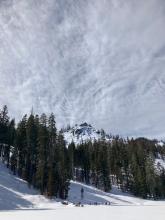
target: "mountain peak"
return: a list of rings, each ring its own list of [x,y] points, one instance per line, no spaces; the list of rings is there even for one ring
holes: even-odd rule
[[[95,129],[94,127],[86,122],[83,123],[79,125],[77,124],[71,128],[64,132],[64,138],[66,142],[67,146],[68,145],[73,142],[77,145],[88,141],[92,141],[98,140],[103,138],[110,139],[105,133]]]
[[[93,127],[91,125],[86,122],[83,123],[79,125],[82,127],[88,127],[86,126]]]

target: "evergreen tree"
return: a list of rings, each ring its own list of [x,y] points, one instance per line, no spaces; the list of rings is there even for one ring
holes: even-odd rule
[[[0,153],[3,157],[3,160],[7,162],[7,168],[9,165],[9,156],[10,152],[9,137],[8,133],[9,129],[9,119],[7,106],[5,105],[1,111],[0,109],[0,149],[1,153]]]
[[[27,144],[27,135],[26,131],[27,121],[27,116],[26,114],[18,124],[16,131],[15,142],[16,147],[18,151],[18,168],[17,166],[18,171],[18,175],[24,179],[27,180],[27,170],[28,164],[27,164],[29,160],[28,161],[29,154]]]
[[[40,189],[41,193],[42,194],[46,193],[47,183],[48,174],[47,176],[48,166],[48,140],[49,136],[48,135],[47,122],[47,118],[45,114],[42,114],[40,118],[39,130],[38,135],[38,149],[37,170],[36,174],[37,182],[36,184],[39,189]]]
[[[156,197],[155,196],[156,181],[155,176],[154,163],[154,159],[152,154],[150,153],[147,157],[145,164],[146,181],[148,195],[152,198]]]
[[[36,174],[37,156],[37,142],[38,138],[37,127],[34,115],[31,114],[27,121],[26,131],[27,139],[27,159],[26,168],[27,180],[29,184],[35,186],[36,180]]]
[[[70,171],[69,169],[70,178],[73,179],[74,179],[74,172],[75,158],[75,145],[73,141],[68,147],[68,151],[69,161],[69,165]]]
[[[51,199],[53,196],[57,196],[58,190],[58,179],[57,162],[56,158],[57,156],[57,144],[56,142],[57,138],[57,134],[55,118],[54,114],[52,113],[49,118],[48,124],[49,138],[48,142],[49,141],[48,145],[49,149],[48,164],[48,182],[47,189],[48,195]]]
[[[65,146],[65,142],[62,133],[59,133],[58,136],[57,142],[58,150],[57,148],[58,153],[58,157],[56,157],[57,165],[57,172],[59,174],[55,177],[58,178],[59,184],[59,197],[63,199],[66,199],[68,195],[70,173],[70,169],[67,158],[68,156],[67,150]]]

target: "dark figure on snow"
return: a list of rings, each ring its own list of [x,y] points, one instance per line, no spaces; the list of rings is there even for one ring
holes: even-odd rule
[[[84,190],[82,186],[81,191],[81,199],[85,198],[84,197]]]

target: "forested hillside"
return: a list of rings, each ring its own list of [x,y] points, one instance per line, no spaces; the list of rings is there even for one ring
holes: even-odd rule
[[[54,196],[62,198],[66,198],[67,196],[69,181],[69,170],[67,152],[62,134],[56,130],[55,117],[52,113],[48,119],[44,113],[40,116],[31,114],[28,118],[26,114],[16,127],[14,120],[9,120],[8,114],[6,105],[0,113],[0,140],[1,146],[0,150],[2,159],[7,166],[12,170],[14,175],[18,175],[29,183],[29,185],[39,189],[41,193],[46,195],[51,198]]]
[[[93,185],[107,192],[111,190],[112,185],[118,186],[121,190],[130,192],[137,196],[145,198],[165,198],[165,171],[164,167],[155,163],[156,160],[164,161],[165,155],[165,146],[160,144],[155,140],[149,140],[145,138],[131,139],[124,139],[114,135],[109,141],[102,136],[99,140],[85,142],[77,145],[73,142],[67,146],[63,136],[63,130],[59,131],[56,128],[55,116],[52,113],[49,117],[45,114],[40,115],[34,115],[32,111],[30,116],[25,115],[20,122],[16,125],[14,120],[9,118],[8,113],[7,106],[4,106],[0,113],[0,153],[2,161],[10,168],[14,175],[17,175],[28,182],[29,186],[39,189],[41,193],[51,198],[55,196],[63,199],[67,198],[69,185],[71,179]]]

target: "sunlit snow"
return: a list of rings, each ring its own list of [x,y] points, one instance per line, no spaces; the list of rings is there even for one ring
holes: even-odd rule
[[[128,220],[128,219],[133,220],[147,220],[145,219],[156,220],[154,219],[164,220],[165,212],[164,205],[165,207],[165,201],[149,201],[134,197],[130,195],[125,193],[121,193],[121,191],[114,187],[111,193],[105,193],[91,186],[76,182],[71,182],[68,201],[69,201],[69,206],[62,205],[60,201],[56,200],[50,200],[40,195],[36,190],[28,188],[27,183],[24,181],[9,173],[9,170],[5,168],[0,162],[0,218],[4,220],[30,220],[37,219],[44,220],[46,219],[51,220],[58,219],[65,220],[63,219],[73,220],[79,218],[80,220],[89,219],[94,220],[101,219],[105,220],[109,219]],[[72,204],[77,202],[81,202],[85,207],[76,207]],[[80,192],[82,187],[84,188],[84,197],[82,200]],[[108,201],[112,205],[105,205]],[[93,204],[97,202],[97,206]]]

